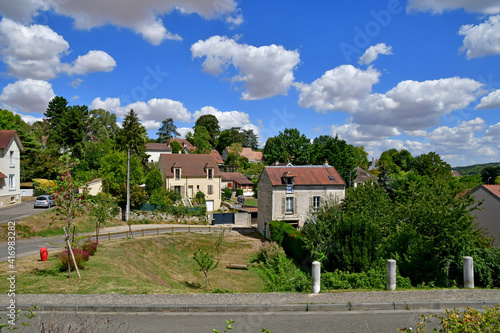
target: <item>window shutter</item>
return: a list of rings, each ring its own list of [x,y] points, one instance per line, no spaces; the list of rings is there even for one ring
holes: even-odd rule
[[[185,186],[181,186],[181,197],[185,197],[186,195],[185,190]]]
[[[293,200],[293,213],[296,214],[297,212],[297,202],[296,198],[291,199]]]
[[[173,191],[174,191],[174,186],[170,186],[170,190]]]
[[[309,205],[309,209],[312,211],[314,208],[314,196],[311,196],[309,201],[310,201]]]
[[[286,214],[286,197],[283,197],[282,202],[282,211],[283,215]]]

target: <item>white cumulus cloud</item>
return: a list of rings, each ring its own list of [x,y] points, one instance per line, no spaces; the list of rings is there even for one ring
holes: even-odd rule
[[[342,65],[324,73],[321,77],[310,84],[296,84],[297,87],[300,92],[298,104],[303,107],[311,107],[320,112],[339,110],[349,111],[353,112],[359,109],[360,102],[371,92],[372,87],[375,83],[379,82],[380,72],[370,66],[367,70],[362,70],[350,65]]]
[[[458,33],[464,37],[463,46],[459,49],[466,52],[466,56],[468,59],[492,55],[500,55],[500,15],[490,17],[484,22],[478,25],[462,25]]]
[[[65,72],[69,74],[83,74],[102,71],[103,72],[109,72],[113,70],[116,65],[115,61],[110,55],[103,51],[95,50],[91,50],[86,55],[80,56],[73,62],[72,66],[67,65],[64,69]]]
[[[490,93],[486,96],[483,97],[480,102],[476,107],[476,109],[486,109],[499,108],[500,106],[500,89],[499,89]]]
[[[243,19],[235,0],[215,0],[211,1],[201,0],[105,0],[66,1],[54,0],[0,0],[0,12],[4,17],[8,17],[27,24],[30,18],[34,16],[40,11],[51,9],[58,14],[73,18],[75,22],[75,27],[79,29],[90,29],[108,24],[128,28],[139,34],[153,45],[159,45],[164,39],[182,40],[181,36],[168,31],[163,22],[162,17],[176,11],[187,15],[195,13],[207,19],[221,19],[226,22],[232,27],[242,23]]]
[[[9,84],[5,87],[4,87],[0,96],[0,102],[2,103],[2,107],[12,111],[19,111],[27,113],[43,113],[47,110],[48,103],[55,95],[51,84],[45,81],[41,80],[25,79]]]
[[[392,47],[388,46],[384,43],[380,43],[369,47],[365,52],[360,58],[358,62],[360,64],[366,64],[364,65],[370,64],[377,59],[379,54],[386,55],[391,55],[392,53]]]
[[[250,119],[249,114],[244,112],[238,111],[221,111],[211,106],[206,106],[192,114],[195,121],[200,117],[204,115],[213,115],[217,118],[221,130],[229,129],[233,127],[239,127],[243,130],[248,130],[250,129],[254,131],[254,133],[258,135],[259,131],[259,127],[251,123]]]
[[[286,50],[283,46],[273,45],[257,47],[245,44],[239,44],[235,40],[225,37],[217,36],[213,36],[204,41],[198,41],[191,46],[191,50],[193,57],[205,58],[202,64],[203,70],[215,76],[227,73],[232,82],[243,82],[246,91],[242,93],[242,99],[247,100],[261,99],[281,94],[286,94],[294,79],[293,71],[300,61],[300,57],[297,51]],[[229,74],[228,69],[229,66],[233,66],[237,73],[234,75]]]
[[[454,10],[462,8],[469,12],[488,14],[495,14],[500,13],[500,3],[496,0],[423,0],[408,0],[407,11],[411,12],[414,11],[431,11],[432,13],[439,14],[449,10]]]

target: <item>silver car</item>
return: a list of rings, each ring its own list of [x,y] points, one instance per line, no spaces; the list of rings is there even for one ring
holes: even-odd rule
[[[34,203],[34,208],[42,207],[49,208],[52,206],[55,206],[55,203],[51,195],[41,195],[37,197]]]

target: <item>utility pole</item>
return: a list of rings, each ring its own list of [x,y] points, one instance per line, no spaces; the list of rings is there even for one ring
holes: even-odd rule
[[[130,148],[128,148],[127,167],[127,194],[126,213],[125,220],[128,222],[130,218]]]

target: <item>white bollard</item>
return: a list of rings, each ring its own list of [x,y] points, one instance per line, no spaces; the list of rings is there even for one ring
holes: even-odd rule
[[[320,278],[321,266],[320,262],[316,261],[315,260],[312,264],[312,293],[319,293],[320,291]]]
[[[473,258],[469,256],[465,256],[467,257],[463,257],[463,261],[464,279],[464,288],[473,289],[474,289],[474,273],[473,262]]]
[[[396,290],[396,261],[393,259],[389,259],[387,262],[387,290],[392,291]]]

